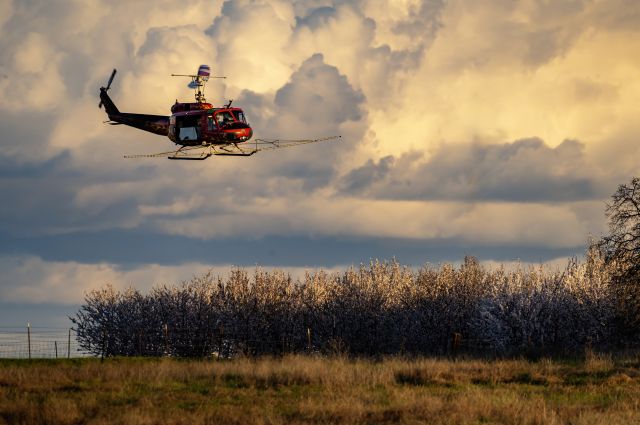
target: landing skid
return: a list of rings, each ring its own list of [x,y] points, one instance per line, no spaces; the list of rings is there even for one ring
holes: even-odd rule
[[[233,144],[225,146],[218,146],[214,148],[214,155],[223,156],[251,156],[257,152],[258,152],[258,149],[245,149],[239,146],[235,142]]]
[[[194,160],[198,161],[207,159],[212,155],[210,154],[205,154],[207,155],[199,156],[185,156],[187,155],[179,156],[168,156],[167,158],[171,160]]]
[[[189,149],[184,146],[180,148],[172,155],[167,156],[168,159],[175,160],[204,160],[210,157],[212,154],[210,150],[206,150],[206,148],[200,147],[196,147],[199,149]]]
[[[241,148],[236,145],[232,145],[231,147],[225,146],[206,145],[204,146],[184,146],[174,151],[170,151],[153,154],[130,155],[126,155],[123,157],[128,159],[147,158],[152,158],[165,157],[172,160],[205,160],[213,155],[220,156],[251,156],[257,152],[255,149],[245,149]]]

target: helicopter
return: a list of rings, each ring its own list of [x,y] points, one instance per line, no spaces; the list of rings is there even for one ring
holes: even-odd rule
[[[166,137],[179,147],[174,150],[152,154],[125,155],[125,158],[147,158],[164,157],[174,160],[204,160],[214,155],[225,156],[251,156],[258,152],[313,143],[340,139],[341,135],[314,139],[289,140],[285,139],[255,139],[249,143],[253,136],[253,130],[247,121],[244,111],[240,108],[231,106],[233,100],[220,107],[215,107],[205,99],[204,88],[210,78],[227,78],[225,77],[212,77],[209,65],[201,65],[196,74],[171,74],[171,76],[192,78],[188,86],[195,91],[195,102],[175,102],[171,107],[171,116],[120,112],[108,94],[117,71],[113,70],[106,87],[101,87],[99,95],[100,99],[99,108],[104,108],[109,120],[104,122],[113,125],[125,125]]]

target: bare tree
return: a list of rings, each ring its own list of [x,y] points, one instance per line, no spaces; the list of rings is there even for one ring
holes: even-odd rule
[[[608,264],[612,267],[614,288],[617,296],[619,315],[626,331],[632,334],[637,334],[640,330],[640,178],[634,177],[629,184],[621,184],[613,195],[611,202],[607,204],[606,212],[609,222],[609,234],[601,239],[597,244],[603,253]]]
[[[632,269],[636,270],[640,268],[640,178],[634,177],[629,185],[622,184],[618,187],[606,209],[606,214],[609,220],[609,235],[604,237],[600,243],[605,250],[607,260],[616,262],[625,269]]]

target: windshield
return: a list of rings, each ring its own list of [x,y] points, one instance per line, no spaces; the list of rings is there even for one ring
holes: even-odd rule
[[[221,111],[223,112],[218,112],[216,115],[216,120],[219,126],[223,126],[233,122],[235,121],[233,115],[228,111]]]
[[[242,122],[246,124],[247,122],[244,114],[243,111],[236,110],[234,113],[236,116],[238,121]]]

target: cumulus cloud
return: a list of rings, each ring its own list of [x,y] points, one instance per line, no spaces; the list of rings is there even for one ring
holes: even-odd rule
[[[376,198],[426,200],[441,199],[480,201],[543,202],[555,202],[600,199],[608,194],[601,186],[602,170],[590,162],[584,152],[584,145],[578,141],[566,140],[554,148],[547,145],[540,139],[532,138],[499,145],[485,145],[477,144],[444,146],[427,160],[423,160],[420,153],[406,154],[398,158],[387,156],[377,162],[371,161],[353,170],[343,177],[342,184],[344,192]]]
[[[273,236],[415,239],[414,253],[428,242],[446,240],[493,254],[489,247],[527,246],[542,250],[572,249],[603,228],[602,202],[618,183],[637,173],[639,79],[638,5],[629,0],[545,2],[408,0],[184,1],[36,1],[0,1],[0,191],[11,207],[0,210],[0,232],[17,237],[140,230],[159,236],[175,235],[196,241],[262,238],[279,247]],[[208,83],[207,98],[218,105],[231,99],[246,111],[257,137],[306,138],[340,134],[343,141],[259,154],[250,158],[216,158],[200,163],[122,160],[122,154],[162,152],[173,147],[167,139],[122,126],[103,126],[104,112],[97,109],[97,93],[114,67],[120,70],[110,93],[122,111],[167,115],[175,99],[192,100],[192,92],[169,74],[193,72],[201,63],[209,63],[215,73],[228,78]],[[19,270],[40,269],[38,262],[28,261]]]
[[[318,121],[326,126],[334,127],[347,120],[357,121],[361,118],[360,104],[364,99],[362,94],[352,88],[344,75],[340,75],[339,71],[336,67],[325,65],[321,54],[315,54],[303,63],[299,69],[291,77],[290,81],[277,91],[275,98],[275,105],[283,111],[290,111],[289,115],[296,118],[303,124],[309,126]]]
[[[218,64],[222,73],[233,77],[235,84],[257,92],[273,91],[286,82],[291,72],[291,66],[295,63],[290,56],[288,45],[295,19],[291,3],[283,1],[252,1],[243,0],[225,2],[220,13],[214,20],[206,32],[216,43],[220,49]]]

